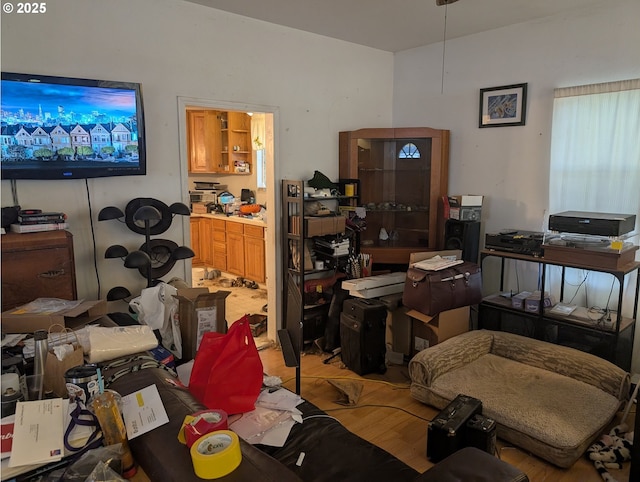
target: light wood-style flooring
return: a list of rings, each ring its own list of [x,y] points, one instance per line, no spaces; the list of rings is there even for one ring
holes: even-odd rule
[[[433,466],[426,458],[426,436],[428,423],[439,411],[413,399],[409,394],[406,368],[392,367],[385,376],[375,375],[359,376],[343,366],[339,356],[330,362],[324,363],[329,354],[317,352],[304,354],[301,363],[301,396],[336,418],[350,431],[391,453],[421,473]],[[526,473],[531,482],[598,482],[602,480],[590,461],[585,458],[580,459],[569,469],[560,469],[526,452],[498,439],[498,456]],[[260,351],[265,373],[281,378],[285,387],[295,392],[295,369],[284,366],[282,352],[275,346]],[[346,408],[334,402],[339,398],[339,391],[328,383],[326,379],[354,380],[362,384],[363,389],[358,402],[354,408]],[[621,470],[611,470],[612,475],[620,482],[628,481],[629,463]],[[627,422],[633,425],[633,414]],[[620,412],[616,421],[622,416]]]

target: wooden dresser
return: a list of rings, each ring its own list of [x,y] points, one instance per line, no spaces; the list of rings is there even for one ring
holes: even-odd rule
[[[46,232],[18,234],[12,232],[1,236],[1,242],[2,312],[41,297],[67,299],[70,300],[77,299],[77,294],[72,234],[67,231],[50,231]]]

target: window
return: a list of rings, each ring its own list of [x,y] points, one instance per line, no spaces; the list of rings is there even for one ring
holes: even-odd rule
[[[266,152],[267,134],[266,124],[267,120],[267,116],[263,113],[252,113],[251,131],[251,136],[253,148],[255,152],[256,173],[257,189],[267,189],[267,156]]]
[[[576,87],[556,90],[553,111],[549,197],[550,213],[570,210],[632,214],[640,214],[640,78],[636,80]]]
[[[640,79],[625,81],[556,89],[553,107],[553,116],[549,189],[549,213],[556,213],[569,210],[606,213],[636,214],[636,236],[629,241],[636,245],[640,228]],[[611,293],[614,288],[610,276],[596,273],[589,273],[587,287],[587,272],[575,274],[574,292],[582,291],[576,303],[589,307],[616,310],[615,300],[611,299]],[[632,306],[631,289],[626,289],[624,306]],[[568,300],[575,295],[570,292],[565,295]]]
[[[420,152],[418,148],[414,143],[408,143],[403,146],[398,155],[398,159],[420,159]]]
[[[260,149],[256,151],[256,158],[257,182],[257,189],[266,189],[267,185],[266,174],[266,168],[265,149]]]

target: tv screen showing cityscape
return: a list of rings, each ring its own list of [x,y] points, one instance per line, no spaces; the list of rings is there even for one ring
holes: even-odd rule
[[[144,138],[144,119],[140,84],[136,83],[82,79],[25,74],[3,73],[1,83],[1,146],[3,179],[50,179],[83,178],[146,174],[146,156]]]

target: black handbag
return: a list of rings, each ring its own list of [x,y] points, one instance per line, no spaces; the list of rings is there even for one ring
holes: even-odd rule
[[[464,262],[452,267],[436,271],[430,271],[412,267],[408,269],[402,298],[404,306],[431,316],[443,311],[479,303],[482,298],[482,288],[481,269],[477,264],[470,262]]]

